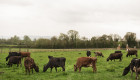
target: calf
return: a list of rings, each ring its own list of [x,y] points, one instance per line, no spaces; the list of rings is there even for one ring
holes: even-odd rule
[[[21,56],[11,56],[9,59],[7,66],[8,65],[12,67],[12,64],[17,64],[17,68],[20,63],[21,65]]]
[[[103,52],[94,52],[95,54],[95,56],[100,56],[104,57],[105,56],[101,53]]]
[[[81,57],[77,59],[76,65],[74,65],[74,71],[77,71],[78,68],[80,73],[82,67],[92,67],[93,68],[93,72],[96,72],[97,71],[96,66],[97,58],[95,57]]]
[[[91,57],[91,51],[87,51],[86,55],[88,56],[86,57]]]
[[[128,53],[127,53],[126,57],[134,55],[136,55],[137,58],[138,54],[137,56],[137,50],[133,49],[129,50],[131,49],[128,49]]]
[[[123,54],[121,53],[111,53],[107,59],[107,61],[112,60],[110,61],[114,60],[115,62],[115,59],[120,59],[121,62]]]
[[[37,73],[38,71],[39,73],[39,69],[37,65],[35,64],[34,59],[30,58],[31,57],[26,57],[24,61],[25,71],[26,69],[26,75],[28,70],[29,74],[30,74],[30,69],[32,69],[32,74],[33,72],[33,67]]]
[[[9,52],[9,54],[6,58],[6,61],[8,61],[8,59],[12,56],[21,56],[21,54],[17,52]]]
[[[132,62],[126,67],[125,68],[122,75],[123,76],[127,75],[130,70],[131,70],[131,78],[132,76],[134,71],[136,74],[136,79],[138,80],[138,74],[140,74],[140,59],[134,58],[130,61]]]
[[[66,58],[62,57],[58,57],[48,56],[49,60],[49,62],[44,66],[43,71],[43,72],[47,71],[48,68],[51,68],[51,73],[53,68],[54,66],[57,73],[57,67],[62,67],[63,71],[65,71],[65,64]]]

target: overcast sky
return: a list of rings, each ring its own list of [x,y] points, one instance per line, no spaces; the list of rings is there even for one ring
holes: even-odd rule
[[[26,35],[41,36],[59,36],[61,32],[66,34],[69,30],[75,30],[79,32],[80,37],[86,36],[84,37],[90,38],[93,36],[100,36],[104,34],[119,34],[122,38],[126,33],[127,32],[133,32],[137,34],[137,38],[140,39],[140,0],[0,0],[0,36],[15,36],[13,35],[22,36]]]

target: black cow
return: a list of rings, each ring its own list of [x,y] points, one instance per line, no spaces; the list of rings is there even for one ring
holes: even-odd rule
[[[132,49],[133,50],[128,49],[128,52],[126,56],[127,57],[131,55],[132,57],[132,55],[136,55],[136,58],[138,56],[137,51],[138,50]]]
[[[12,68],[12,64],[17,64],[17,68],[20,63],[21,65],[21,56],[11,56],[9,59],[7,66],[8,64],[10,68],[11,66]]]
[[[111,53],[107,59],[107,61],[112,60],[110,61],[114,60],[115,62],[115,59],[120,59],[121,62],[123,54],[121,53]]]
[[[6,62],[11,56],[21,56],[21,54],[17,52],[9,52],[9,54],[6,58]]]
[[[140,74],[140,59],[134,58],[130,61],[132,62],[126,67],[125,68],[122,75],[123,76],[127,75],[130,70],[131,70],[131,78],[132,76],[134,71],[136,74],[136,79],[138,80],[138,74]]]
[[[88,56],[86,57],[91,57],[91,51],[88,50],[86,54]]]
[[[57,73],[57,67],[62,67],[63,71],[65,71],[65,64],[66,58],[62,57],[58,57],[48,56],[49,60],[49,62],[44,66],[43,71],[44,72],[49,68],[51,68],[51,73],[54,66]]]

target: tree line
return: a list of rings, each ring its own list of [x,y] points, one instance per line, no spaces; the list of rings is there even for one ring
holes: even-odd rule
[[[104,34],[101,36],[94,36],[90,39],[89,39],[85,37],[80,37],[79,33],[77,32],[79,31],[74,30],[70,30],[66,33],[68,34],[60,33],[60,35],[58,36],[53,36],[49,39],[45,38],[41,38],[32,40],[31,39],[29,36],[25,35],[22,40],[17,36],[15,34],[15,36],[8,39],[5,39],[1,38],[0,41],[0,45],[1,47],[8,46],[16,47],[21,48],[19,47],[26,48],[40,48],[57,49],[61,49],[78,48],[115,48],[119,45],[123,48],[125,48],[128,43],[129,47],[133,47],[132,48],[135,46],[139,48],[140,46],[139,47],[140,42],[136,37],[136,33],[131,32],[127,32],[123,38],[122,38],[117,34],[112,34],[108,35]]]

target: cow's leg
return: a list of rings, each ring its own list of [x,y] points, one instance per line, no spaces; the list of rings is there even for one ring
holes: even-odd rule
[[[57,71],[57,67],[55,67],[56,73]]]
[[[79,67],[79,73],[81,71],[81,67]]]
[[[133,71],[131,69],[131,78],[133,75]]]
[[[25,68],[26,74],[27,76],[27,68]]]
[[[29,74],[30,76],[30,66],[28,69]]]
[[[122,60],[120,57],[120,62]]]
[[[53,67],[51,67],[51,71],[49,72],[52,72]]]
[[[138,80],[138,73],[136,71],[136,80]]]
[[[21,61],[19,61],[20,67],[22,67],[22,65]]]
[[[92,64],[93,72],[96,72],[97,68],[96,70],[96,63],[94,63]]]
[[[32,69],[32,75],[33,73],[33,67]]]
[[[19,65],[20,64],[17,64],[17,68]]]
[[[62,67],[63,71],[65,71],[65,67],[63,65]]]

